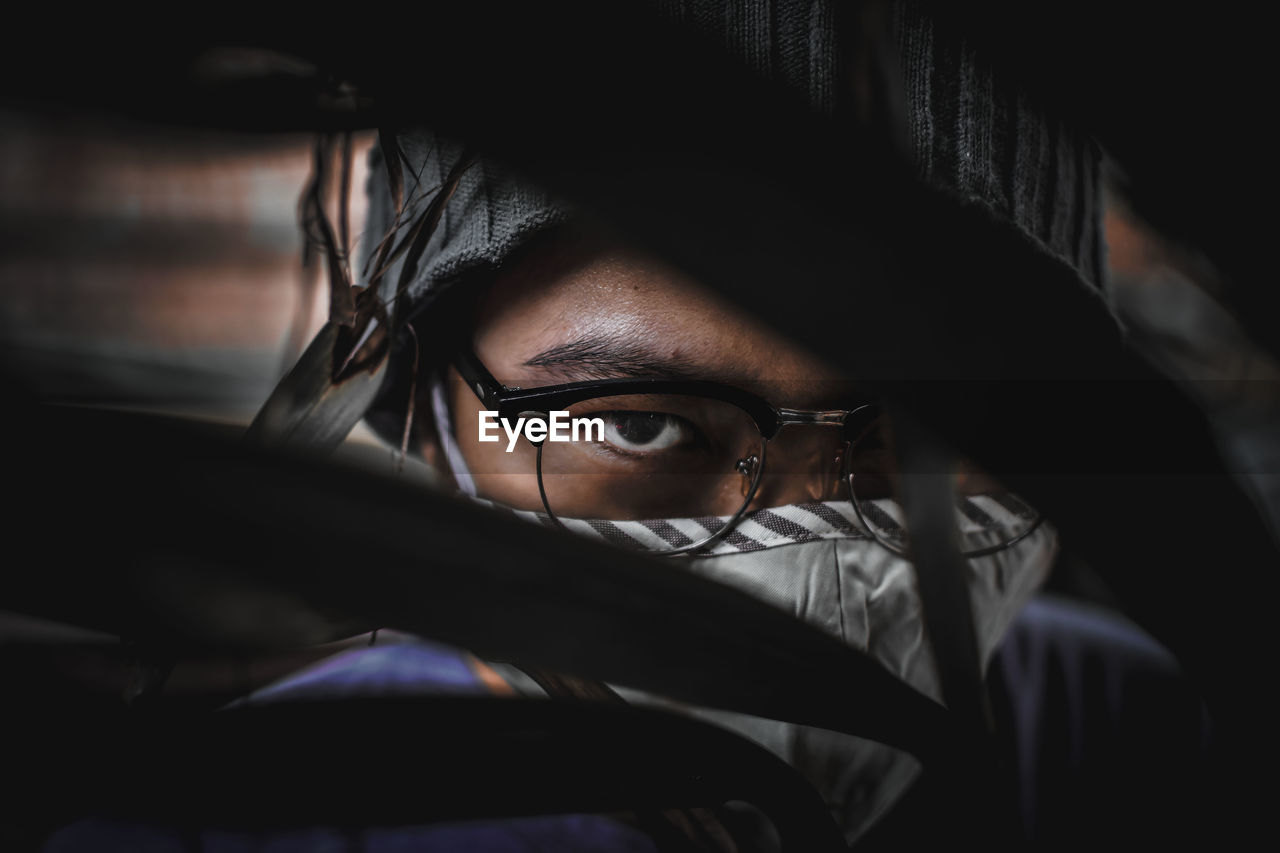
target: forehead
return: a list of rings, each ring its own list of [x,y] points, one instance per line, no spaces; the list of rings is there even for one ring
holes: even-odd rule
[[[501,370],[531,381],[524,363],[540,353],[578,341],[606,341],[641,346],[661,358],[686,364],[702,376],[729,381],[832,381],[840,378],[833,370],[792,341],[764,325],[740,307],[705,288],[688,275],[653,256],[616,240],[578,230],[564,230],[541,240],[500,273],[481,305],[475,342],[477,353],[497,375]]]

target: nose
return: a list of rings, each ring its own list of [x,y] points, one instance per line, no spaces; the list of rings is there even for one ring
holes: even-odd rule
[[[750,509],[804,502],[847,499],[847,490],[843,484],[842,473],[846,443],[840,429],[813,425],[785,425],[768,444],[762,480],[750,505]]]

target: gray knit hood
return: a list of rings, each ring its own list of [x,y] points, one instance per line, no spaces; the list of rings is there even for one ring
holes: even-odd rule
[[[1071,267],[1085,286],[1101,288],[1105,257],[1101,235],[1100,154],[1097,143],[1041,109],[1010,75],[996,71],[965,36],[931,17],[915,0],[896,0],[891,4],[896,66],[909,152],[920,179],[965,204],[986,209],[999,221],[1010,222],[1048,258]],[[804,97],[814,112],[833,116],[848,108],[834,0],[662,0],[653,5],[667,19],[719,43],[750,70]],[[464,172],[402,296],[410,315],[429,308],[431,301],[455,282],[473,273],[495,269],[533,236],[573,216],[573,207],[483,156]],[[395,134],[403,158],[404,200],[424,205],[464,154],[463,145],[422,128]],[[381,148],[371,153],[367,247],[392,230],[394,210]],[[397,441],[403,416],[403,391],[390,382],[368,418],[375,429]],[[393,292],[401,278],[400,261],[383,277],[382,288]],[[403,234],[413,218],[407,215],[398,228]]]

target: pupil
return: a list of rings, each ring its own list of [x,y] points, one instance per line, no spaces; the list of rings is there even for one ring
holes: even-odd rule
[[[655,413],[647,413],[642,415],[629,414],[616,418],[614,426],[622,438],[631,443],[638,444],[643,444],[651,441],[658,436],[664,425],[664,417]]]

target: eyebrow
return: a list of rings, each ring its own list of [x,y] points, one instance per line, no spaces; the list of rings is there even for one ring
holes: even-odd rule
[[[649,378],[692,379],[703,378],[694,362],[677,355],[665,355],[642,343],[605,338],[584,338],[544,350],[525,361],[524,366],[537,368],[551,375],[571,381],[580,380],[638,377]]]

